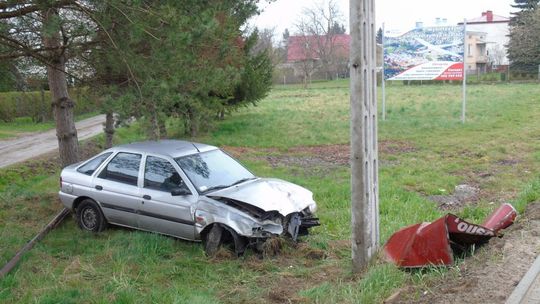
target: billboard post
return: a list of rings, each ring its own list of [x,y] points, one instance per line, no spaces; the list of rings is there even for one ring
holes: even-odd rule
[[[468,50],[467,43],[466,19],[464,19],[463,26],[464,39],[463,44],[463,67],[462,71],[463,75],[462,96],[462,110],[461,121],[464,125],[465,122],[466,116],[466,79],[467,77],[466,68],[467,48]]]
[[[384,66],[385,50],[384,46],[385,36],[385,25],[386,24],[382,23],[382,33],[381,38],[382,58],[381,79],[382,100],[382,120],[385,121],[386,119],[386,107],[385,102],[386,104],[385,85],[385,79]],[[539,67],[539,78],[540,76],[540,65]]]

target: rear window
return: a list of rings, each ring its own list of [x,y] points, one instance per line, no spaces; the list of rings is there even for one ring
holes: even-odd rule
[[[141,157],[141,155],[137,154],[121,152],[116,155],[99,174],[99,178],[115,181],[132,185],[137,185],[138,175]]]
[[[101,154],[92,159],[88,161],[77,169],[78,172],[88,175],[92,175],[95,171],[112,153],[113,152],[109,152],[107,153]]]

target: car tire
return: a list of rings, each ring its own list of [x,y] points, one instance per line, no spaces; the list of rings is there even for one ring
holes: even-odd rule
[[[206,234],[203,240],[204,249],[207,256],[212,257],[217,253],[222,243],[223,227],[222,227],[218,224],[214,224]]]
[[[84,230],[97,233],[102,231],[106,228],[107,224],[106,220],[102,213],[100,208],[97,203],[90,199],[84,199],[81,203],[76,210],[76,214],[77,222],[80,228]]]

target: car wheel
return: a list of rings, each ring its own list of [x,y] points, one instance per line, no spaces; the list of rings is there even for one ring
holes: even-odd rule
[[[211,257],[214,256],[219,249],[222,242],[223,229],[220,225],[216,224],[214,224],[206,234],[203,240],[204,249],[207,256]]]
[[[84,199],[81,203],[77,209],[76,213],[77,219],[78,224],[81,229],[93,232],[99,232],[103,231],[106,227],[107,223],[98,205],[94,201],[89,199]]]

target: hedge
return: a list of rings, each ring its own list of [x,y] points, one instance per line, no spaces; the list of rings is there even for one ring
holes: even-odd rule
[[[6,122],[12,122],[15,118],[24,117],[30,117],[33,122],[41,122],[53,120],[50,91],[34,91],[32,92],[12,92],[0,93],[0,120]],[[70,96],[75,102],[75,106],[74,110],[76,115],[82,114],[98,110],[98,105],[95,99],[91,98],[85,93],[86,89],[70,89]]]

